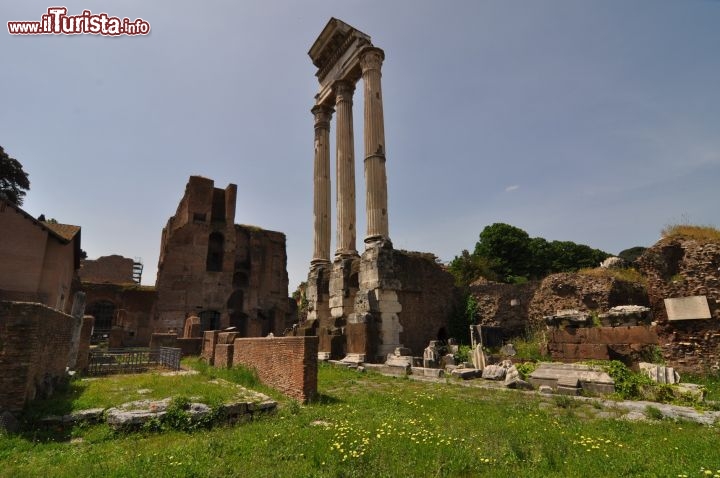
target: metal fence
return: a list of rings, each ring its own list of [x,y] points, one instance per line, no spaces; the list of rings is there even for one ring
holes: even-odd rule
[[[153,369],[161,368],[175,370],[180,370],[181,348],[161,347],[157,349],[110,349],[102,351],[91,351],[89,356],[88,375],[95,375],[131,373],[138,373]]]

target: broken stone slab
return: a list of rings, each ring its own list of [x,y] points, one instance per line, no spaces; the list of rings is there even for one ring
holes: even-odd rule
[[[507,388],[511,389],[524,390],[532,390],[533,386],[528,382],[518,377],[510,381],[506,380],[504,384]]]
[[[555,390],[558,386],[558,382],[562,379],[563,386],[570,386],[575,378],[581,389],[586,392],[596,394],[608,394],[613,393],[615,389],[613,379],[605,372],[601,368],[593,366],[580,364],[551,363],[543,362],[529,375],[529,381],[534,387],[548,386]]]
[[[509,343],[500,348],[500,354],[506,356],[514,356],[518,353],[517,352],[513,344]]]
[[[553,315],[544,316],[543,318],[546,324],[550,326],[558,326],[563,324],[571,326],[586,326],[591,324],[590,315],[589,313],[573,309],[567,309],[558,311]]]
[[[405,368],[412,367],[413,361],[413,356],[397,356],[390,353],[387,357],[385,364],[386,366],[395,367],[401,367]]]
[[[639,367],[640,371],[644,373],[652,380],[657,383],[664,384],[675,384],[680,382],[680,375],[673,368],[662,365],[644,362],[640,362]]]
[[[92,424],[99,423],[103,420],[104,408],[95,408],[91,409],[81,410],[67,415],[63,415],[62,420],[63,424],[76,424],[83,423]]]
[[[109,425],[114,428],[126,428],[140,426],[154,418],[159,418],[166,414],[166,411],[134,410],[123,410],[116,408],[110,408],[106,414],[106,420]]]
[[[364,363],[366,359],[366,355],[365,354],[353,353],[349,353],[340,361],[347,364],[356,364]]]
[[[506,368],[500,365],[487,365],[482,372],[482,378],[489,380],[504,380],[506,373]]]
[[[421,367],[412,367],[411,370],[412,375],[424,376],[429,377],[440,378],[444,377],[444,372],[442,369]]]
[[[464,380],[468,380],[480,377],[483,372],[477,369],[467,368],[456,368],[450,371],[450,375]]]
[[[705,389],[702,385],[687,383],[677,384],[677,391],[679,394],[691,397],[694,401],[699,402],[703,402],[705,394]]]

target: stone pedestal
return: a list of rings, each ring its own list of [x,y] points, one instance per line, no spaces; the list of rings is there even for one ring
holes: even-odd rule
[[[325,325],[330,317],[329,298],[329,292],[330,276],[332,268],[330,263],[321,262],[312,265],[308,277],[306,292],[306,299],[308,303],[308,309],[307,320],[311,323],[317,322],[318,325]]]
[[[357,255],[348,257],[338,256],[333,263],[329,286],[329,303],[330,315],[333,325],[339,326],[344,325],[344,319],[353,314],[353,308],[358,288],[358,276],[360,264],[360,259]]]

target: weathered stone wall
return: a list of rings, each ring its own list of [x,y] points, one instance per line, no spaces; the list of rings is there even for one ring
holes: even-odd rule
[[[551,275],[545,278],[535,292],[531,301],[528,315],[529,325],[534,328],[544,328],[543,317],[554,314],[560,310],[571,309],[590,312],[603,312],[620,305],[648,305],[647,292],[642,284],[620,280],[610,275],[589,275],[578,273],[561,273]]]
[[[241,364],[256,370],[260,379],[266,384],[278,390],[284,394],[303,402],[313,399],[317,395],[318,345],[318,337],[303,337],[255,338],[239,338],[235,340],[232,364],[237,365]]]
[[[507,284],[488,281],[483,279],[470,285],[470,292],[477,302],[477,310],[476,317],[477,323],[485,326],[500,327],[507,338],[519,336],[525,333],[529,324],[528,320],[530,308],[534,295],[540,284],[540,281],[533,281],[523,284]]]
[[[720,370],[720,244],[709,240],[701,241],[695,239],[680,237],[664,238],[647,250],[638,260],[641,272],[647,277],[650,303],[658,328],[664,357],[668,364],[681,372],[690,371],[700,373]],[[712,319],[702,320],[669,321],[664,303],[664,298],[678,298],[690,296],[706,296]]]
[[[0,301],[0,389],[0,408],[15,411],[21,410],[26,401],[52,394],[54,388],[60,381],[65,379],[66,371],[72,346],[73,331],[79,324],[77,319],[42,304]]]
[[[155,318],[155,303],[157,296],[155,288],[133,284],[132,285],[83,283],[82,288],[86,295],[86,302],[89,309],[93,304],[103,301],[108,301],[115,306],[115,315],[113,325],[114,333],[119,335],[119,347],[145,347],[149,345],[152,332],[169,332]],[[178,329],[179,333],[183,329]]]
[[[630,326],[628,327],[596,327],[555,329],[548,331],[547,336],[548,352],[554,360],[570,362],[590,359],[605,360],[619,360],[629,364],[641,361],[651,353],[650,347],[656,346],[660,342],[654,326]]]
[[[393,255],[395,263],[394,268],[400,287],[397,293],[402,309],[398,315],[402,330],[400,334],[400,344],[412,350],[413,354],[420,356],[431,340],[447,340],[449,323],[458,299],[455,289],[453,276],[435,261],[435,255],[396,250]]]
[[[104,256],[94,260],[85,259],[81,261],[81,266],[78,272],[81,281],[90,283],[101,284],[105,283],[118,284],[130,284],[134,283],[133,274],[133,268],[135,261],[132,259],[116,255]]]
[[[288,280],[286,265],[285,235],[279,232],[268,231],[252,226],[234,225],[235,185],[230,185],[225,190],[214,188],[213,180],[192,176],[175,216],[171,217],[163,231],[156,289],[158,293],[157,310],[159,328],[181,330],[187,315],[197,315],[202,319],[217,314],[216,323],[204,323],[206,329],[234,326],[245,336],[264,336],[271,332],[280,336],[292,323],[288,293]]]

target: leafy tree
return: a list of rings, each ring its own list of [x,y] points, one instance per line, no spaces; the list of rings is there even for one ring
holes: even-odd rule
[[[546,276],[552,272],[553,252],[551,244],[543,238],[538,237],[530,239],[529,248],[531,259],[528,269],[529,275],[532,278],[541,278]]]
[[[521,283],[530,279],[540,279],[551,273],[576,271],[582,268],[597,267],[609,254],[603,251],[569,241],[555,241],[549,242],[543,238],[530,238],[527,232],[514,226],[502,223],[496,223],[484,228],[472,254],[465,250],[450,263],[449,269],[455,276],[457,285],[467,285],[481,276],[493,280],[500,280],[512,283]]]
[[[0,145],[0,196],[19,206],[23,205],[23,199],[30,187],[30,183],[28,178],[28,174],[24,171],[21,163],[7,154]]]
[[[496,280],[495,274],[491,270],[488,262],[486,259],[475,254],[470,254],[468,250],[463,250],[460,256],[456,256],[450,263],[448,267],[449,272],[455,277],[455,282],[457,286],[464,287],[469,285],[473,282],[482,277],[492,280]]]
[[[484,228],[475,247],[474,254],[484,258],[489,261],[492,271],[502,278],[506,278],[510,276],[527,276],[531,257],[530,246],[530,237],[524,230],[504,223],[496,223]]]

